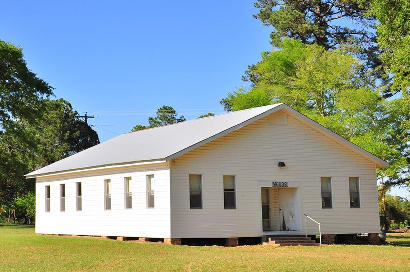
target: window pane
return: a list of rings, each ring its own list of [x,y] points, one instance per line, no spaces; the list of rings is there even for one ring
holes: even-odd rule
[[[46,191],[46,198],[50,198],[50,186],[47,186],[45,187]]]
[[[201,175],[198,175],[190,174],[189,177],[190,201],[190,208],[193,209],[201,209],[202,207],[202,184],[202,179]]]
[[[227,209],[235,209],[236,207],[236,205],[235,192],[224,192],[224,208]]]
[[[61,197],[65,197],[65,185],[64,184],[60,184],[60,195]]]
[[[60,211],[65,211],[65,184],[60,184]]]
[[[227,209],[235,209],[236,207],[236,202],[235,183],[235,176],[229,175],[225,175],[223,176],[224,188],[224,208]]]
[[[46,186],[45,189],[45,210],[46,212],[50,212],[50,186]]]
[[[108,179],[106,180],[105,181],[105,186],[104,205],[106,206],[104,206],[106,210],[110,210],[111,208],[111,181],[112,180]]]
[[[79,182],[78,181],[76,185],[77,189],[77,196],[82,196],[82,192],[81,183]]]
[[[147,175],[146,178],[146,182],[147,200],[147,207],[150,208],[154,208],[155,204],[155,193],[153,189],[154,175]]]
[[[224,175],[223,178],[224,186],[224,190],[234,190],[235,188],[235,177],[231,175]]]
[[[76,185],[76,209],[77,211],[81,211],[82,209],[82,191],[81,182],[77,182]]]
[[[349,179],[349,183],[350,201],[350,207],[353,208],[359,208],[360,206],[360,202],[359,183],[359,178],[357,177],[350,177]]]
[[[109,179],[105,180],[105,194],[107,195],[111,194],[111,187],[110,189],[111,185],[111,181],[112,180]]]
[[[130,185],[131,177],[126,177],[125,179],[124,177],[124,182],[125,200],[125,208],[132,208],[132,194],[130,189]]]
[[[321,180],[321,188],[322,204],[322,208],[332,208],[332,202],[331,183],[331,178],[329,177],[322,177]]]

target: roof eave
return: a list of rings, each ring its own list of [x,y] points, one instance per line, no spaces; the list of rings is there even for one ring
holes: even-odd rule
[[[47,172],[36,174],[32,174],[33,172],[29,173],[25,175],[26,179],[42,177],[57,175],[68,174],[87,171],[106,169],[113,169],[121,167],[138,166],[152,164],[166,163],[168,161],[163,158],[162,158],[152,160],[136,161],[130,162],[116,163],[103,165],[99,165],[80,168],[70,169],[57,171]]]

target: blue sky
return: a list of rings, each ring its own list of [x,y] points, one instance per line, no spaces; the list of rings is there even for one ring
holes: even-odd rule
[[[269,42],[269,30],[251,16],[257,11],[253,6],[253,1],[206,1],[8,1],[2,4],[2,13],[0,17],[0,39],[13,43],[21,47],[30,68],[55,88],[55,96],[69,100],[79,113],[89,112],[97,118],[90,120],[102,141],[131,130],[136,123],[146,123],[148,116],[154,115],[156,109],[163,105],[171,105],[189,120],[208,112],[222,113],[224,108],[218,102],[236,88],[245,85],[240,79],[248,65],[257,62],[262,51],[271,49]]]
[[[246,84],[240,80],[248,65],[258,62],[261,52],[272,48],[269,42],[270,30],[251,16],[256,13],[252,0],[142,1],[32,1],[3,1],[0,19],[0,39],[10,42],[21,47],[30,68],[54,87],[56,97],[68,100],[79,113],[88,112],[96,117],[90,121],[102,141],[130,131],[136,123],[146,124],[149,116],[153,116],[157,108],[163,105],[170,105],[189,120],[207,112],[222,113],[224,108],[218,102],[230,92]],[[405,189],[394,189],[393,194],[408,195]]]

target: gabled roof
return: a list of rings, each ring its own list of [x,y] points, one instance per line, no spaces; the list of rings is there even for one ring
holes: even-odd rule
[[[163,160],[170,160],[211,141],[249,124],[255,121],[279,110],[284,109],[309,123],[323,132],[336,139],[340,143],[348,145],[372,161],[379,167],[388,167],[387,163],[366,151],[339,136],[284,104],[276,104],[265,106],[197,119],[166,126],[148,129],[140,131],[123,134],[114,138],[54,163],[25,175],[29,178],[46,175],[105,166],[121,165],[129,163],[145,162]]]

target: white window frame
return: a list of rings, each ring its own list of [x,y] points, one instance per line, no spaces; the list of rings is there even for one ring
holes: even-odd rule
[[[321,205],[322,209],[333,209],[334,207],[333,198],[334,200],[333,191],[333,178],[330,176],[321,176],[320,179],[320,195]],[[331,207],[323,207],[322,200],[322,195],[321,182],[322,178],[330,178],[330,189],[331,203]]]
[[[111,193],[112,189],[112,183],[111,179],[105,179],[104,182],[104,210],[108,211],[112,209]],[[109,187],[108,185],[109,183]],[[110,192],[107,192],[108,191]]]
[[[82,203],[83,189],[82,182],[76,182],[76,211],[82,211]],[[79,194],[79,190],[80,192],[81,190],[81,194]],[[79,189],[80,187],[80,190]]]
[[[46,185],[45,188],[45,212],[48,213],[51,211],[51,187],[50,185]],[[48,188],[48,193],[49,197],[47,197],[47,190]]]
[[[223,194],[224,206],[224,210],[233,210],[237,209],[237,182],[236,175],[228,174],[224,174],[222,177],[222,184]],[[235,197],[234,198],[235,203],[233,208],[226,208],[225,205],[225,195],[224,178],[226,176],[232,176],[234,180],[234,190],[233,192]]]
[[[349,200],[349,207],[353,209],[356,209],[361,208],[361,181],[359,176],[350,176],[348,179],[348,184]],[[358,188],[359,202],[359,206],[357,207],[352,207],[350,203],[351,203],[350,188],[350,178],[357,178],[358,182]]]
[[[124,177],[124,208],[127,209],[132,209],[133,206],[132,201],[132,194],[131,185],[132,177],[130,176],[128,177]],[[127,188],[128,186],[128,190],[127,192]]]
[[[202,210],[204,206],[203,199],[203,176],[202,174],[198,174],[192,173],[188,175],[188,182],[189,200],[189,206],[190,210]],[[191,175],[195,175],[200,176],[200,193],[201,199],[200,197],[201,203],[200,207],[191,207],[191,201],[190,178]]]
[[[65,205],[66,207],[66,184],[60,184],[60,212],[65,212],[66,208]],[[63,193],[64,191],[64,195],[63,197]]]
[[[152,189],[153,182],[151,182],[155,179],[155,175],[153,174],[147,174],[146,177],[146,208],[150,209],[154,209],[155,207],[155,191],[156,190]],[[151,198],[152,200],[152,205],[151,202]]]

